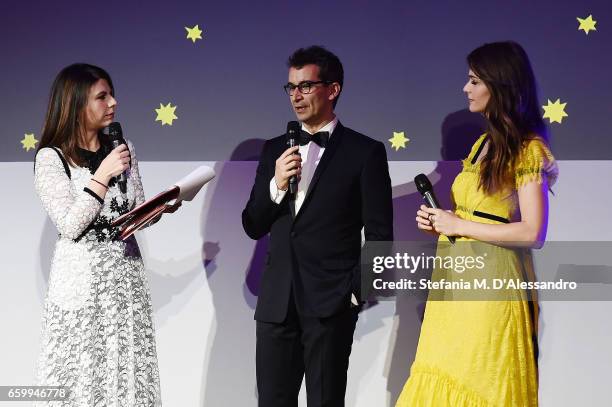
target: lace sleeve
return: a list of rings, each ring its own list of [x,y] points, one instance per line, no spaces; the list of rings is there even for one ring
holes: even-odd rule
[[[130,153],[131,159],[131,165],[130,176],[133,180],[134,186],[134,190],[136,205],[142,204],[145,200],[145,196],[139,171],[138,162],[133,144],[128,140],[127,142]]]
[[[43,148],[37,153],[35,164],[35,189],[42,202],[44,208],[62,236],[71,239],[76,239],[98,215],[103,205],[103,200],[90,190],[86,188],[75,193],[71,188],[72,184],[57,152],[50,148]]]
[[[559,170],[555,159],[551,152],[544,142],[539,139],[534,139],[529,141],[523,150],[516,170],[516,187],[517,189],[526,184],[533,181],[541,183],[546,179],[550,188],[554,184],[558,177]]]

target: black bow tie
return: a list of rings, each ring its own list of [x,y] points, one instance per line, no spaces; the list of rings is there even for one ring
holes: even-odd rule
[[[329,138],[329,132],[324,131],[313,134],[312,135],[303,130],[301,130],[299,135],[298,142],[300,146],[307,145],[310,141],[314,142],[322,148],[326,148]]]

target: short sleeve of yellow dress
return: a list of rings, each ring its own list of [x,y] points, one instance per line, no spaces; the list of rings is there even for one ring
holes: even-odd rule
[[[545,179],[548,183],[549,188],[557,181],[559,171],[556,161],[546,144],[541,139],[537,138],[527,142],[517,165],[515,183],[517,189],[528,182],[535,181],[541,184]]]
[[[414,362],[410,370],[410,376],[397,402],[398,407],[440,406],[525,407],[538,405],[537,332],[537,300],[529,292],[511,290],[501,297],[493,291],[475,290],[469,273],[435,269],[433,279],[444,278],[448,281],[464,280],[473,285],[463,296],[449,295],[429,296]],[[451,192],[455,205],[455,213],[461,218],[486,224],[502,224],[511,222],[518,208],[517,190],[526,183],[547,181],[550,188],[558,177],[556,161],[544,141],[538,138],[526,142],[515,167],[515,187],[489,196],[479,189],[479,156],[488,136],[482,135],[473,146],[452,186]],[[511,250],[459,237],[455,245],[450,245],[445,237],[441,235],[437,255],[473,255],[475,250],[486,250],[489,257],[481,271],[490,283],[494,279],[519,282],[532,279],[531,254],[526,250]]]

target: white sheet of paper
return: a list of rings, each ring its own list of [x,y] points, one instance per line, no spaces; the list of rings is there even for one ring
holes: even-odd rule
[[[178,186],[180,190],[179,195],[176,201],[184,201],[182,200],[190,201],[194,198],[204,185],[213,179],[216,175],[213,169],[207,166],[200,166],[177,182],[174,185]]]

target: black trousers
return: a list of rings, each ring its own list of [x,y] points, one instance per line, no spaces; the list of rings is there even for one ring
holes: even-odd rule
[[[293,296],[291,294],[287,318],[282,323],[256,322],[256,366],[259,407],[297,407],[300,388],[304,375],[306,379],[307,407],[344,407],[344,399],[346,388],[348,366],[354,332],[358,316],[358,307],[348,308],[328,318],[306,317],[297,312]]]

